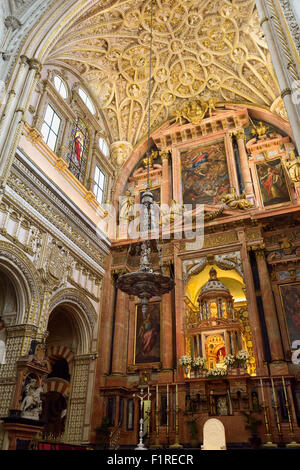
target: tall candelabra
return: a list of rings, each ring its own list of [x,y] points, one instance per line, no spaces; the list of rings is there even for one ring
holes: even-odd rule
[[[143,442],[144,428],[144,419],[143,414],[144,404],[144,400],[151,398],[151,394],[148,390],[148,393],[144,394],[144,392],[143,388],[141,388],[140,393],[140,395],[136,394],[133,394],[133,397],[137,397],[140,401],[140,409],[141,417],[139,423],[140,423],[139,432],[139,442],[135,450],[147,450]]]

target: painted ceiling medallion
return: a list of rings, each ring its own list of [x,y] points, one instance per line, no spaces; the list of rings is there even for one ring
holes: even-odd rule
[[[256,10],[254,0],[240,0],[233,5],[230,1],[210,0],[154,0],[151,114],[151,129],[156,128],[169,118],[189,99],[200,96],[205,102],[212,98],[220,102],[243,102],[270,107],[280,93]],[[113,141],[128,141],[134,146],[146,135],[148,105],[147,82],[149,66],[150,24],[150,1],[140,0],[118,0],[91,7],[84,17],[78,19],[55,45],[48,58],[49,63],[67,67],[77,72],[86,82],[103,111],[108,123]]]

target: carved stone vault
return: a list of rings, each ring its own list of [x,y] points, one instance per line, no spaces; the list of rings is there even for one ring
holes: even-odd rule
[[[186,100],[199,95],[204,99],[215,98],[220,102],[250,103],[270,108],[280,94],[267,46],[259,21],[254,0],[221,1],[217,0],[153,0],[153,43],[151,128],[156,128],[175,114],[176,110]],[[135,145],[146,135],[147,129],[150,25],[150,0],[119,0],[96,2],[84,16],[77,19],[50,51],[47,64],[65,67],[80,75],[104,112],[113,141],[125,140]]]

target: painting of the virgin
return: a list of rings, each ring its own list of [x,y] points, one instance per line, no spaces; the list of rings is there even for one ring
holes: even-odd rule
[[[258,178],[260,185],[261,194],[263,205],[267,206],[287,202],[290,200],[289,193],[286,184],[283,167],[282,167],[280,159],[275,159],[275,160],[267,162],[262,163],[257,165],[257,170]]]
[[[215,204],[219,203],[221,196],[229,192],[230,184],[228,172],[224,141],[200,146],[181,152],[181,159],[182,184],[183,192],[183,204]]]
[[[144,319],[141,308],[141,305],[138,305],[136,311],[136,322],[135,357],[135,364],[144,363],[160,362],[160,303],[156,302],[157,303],[150,303],[148,311]]]

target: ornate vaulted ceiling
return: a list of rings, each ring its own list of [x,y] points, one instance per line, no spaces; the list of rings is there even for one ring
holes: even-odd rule
[[[154,4],[151,115],[151,125],[154,129],[175,113],[176,108],[180,107],[186,99],[199,95],[204,99],[215,97],[220,101],[243,102],[270,107],[279,94],[279,90],[264,37],[259,22],[254,0],[153,0]],[[85,16],[77,20],[56,44],[48,59],[49,63],[66,66],[76,71],[86,82],[94,96],[98,99],[108,123],[113,141],[126,140],[135,145],[147,133],[150,26],[150,0],[121,0],[112,2],[103,1],[92,7]]]

